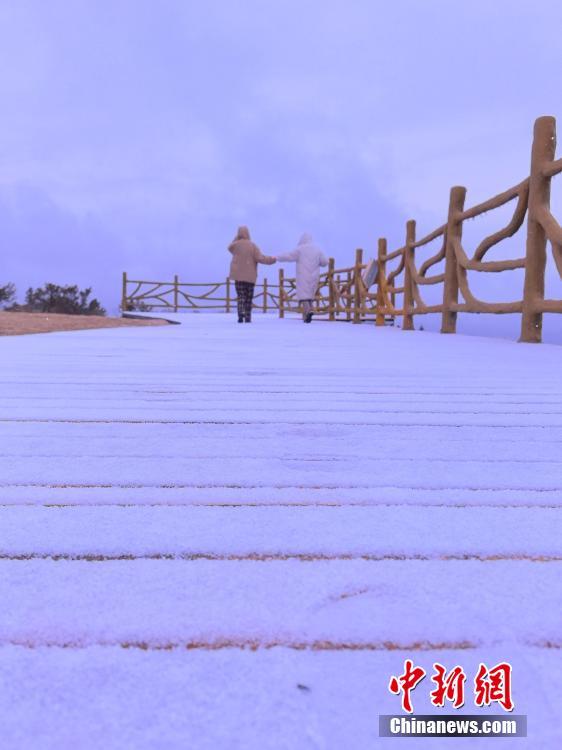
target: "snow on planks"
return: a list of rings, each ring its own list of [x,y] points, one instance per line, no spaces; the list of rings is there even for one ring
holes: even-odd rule
[[[183,316],[183,326],[56,334],[5,341],[0,401],[0,565],[4,611],[0,623],[0,670],[6,683],[0,699],[0,714],[9,747],[61,747],[79,737],[79,747],[155,747],[155,736],[163,747],[378,747],[376,714],[397,710],[396,699],[385,692],[388,678],[412,652],[425,667],[434,659],[465,664],[513,658],[517,710],[537,726],[562,694],[546,665],[560,665],[558,614],[561,602],[562,400],[560,348],[524,346],[505,341],[322,323],[307,326],[266,316],[243,328],[224,315]],[[559,741],[545,723],[534,735],[534,747],[553,747]],[[48,684],[60,722],[40,697]]]

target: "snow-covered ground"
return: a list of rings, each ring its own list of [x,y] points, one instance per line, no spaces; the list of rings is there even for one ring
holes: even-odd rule
[[[501,739],[502,747],[560,748],[562,731],[557,718],[562,696],[562,347],[321,322],[306,326],[296,320],[257,315],[253,325],[238,325],[232,315],[181,315],[182,326],[77,332],[1,339],[0,386],[0,746],[8,750],[287,749],[360,750],[387,746],[391,740],[378,739],[378,714],[400,713],[399,699],[387,692],[388,681],[408,657],[430,671],[433,661],[464,666],[470,681],[480,663],[512,662],[515,713],[528,715],[529,739]],[[454,712],[430,706],[424,682],[413,694],[416,713]],[[458,747],[452,740],[408,740],[407,747]],[[493,740],[471,739],[475,747],[495,747]],[[464,712],[477,713],[469,695]]]

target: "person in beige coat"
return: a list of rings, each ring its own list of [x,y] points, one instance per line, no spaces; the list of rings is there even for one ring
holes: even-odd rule
[[[257,263],[272,265],[277,261],[274,257],[264,256],[256,245],[251,241],[249,231],[246,226],[240,226],[233,242],[227,247],[232,256],[229,278],[235,281],[237,297],[238,317],[238,322],[250,323],[253,303],[254,288],[257,277]]]

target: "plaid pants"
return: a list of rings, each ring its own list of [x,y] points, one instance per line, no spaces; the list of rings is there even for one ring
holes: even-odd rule
[[[251,316],[253,303],[254,289],[254,283],[242,281],[235,281],[235,285],[237,296],[237,306],[239,318],[243,318],[247,321],[251,321]]]

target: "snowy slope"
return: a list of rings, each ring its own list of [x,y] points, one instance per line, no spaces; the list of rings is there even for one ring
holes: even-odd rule
[[[481,662],[513,661],[515,710],[529,715],[529,739],[502,740],[503,747],[558,748],[562,733],[553,723],[562,693],[559,683],[562,641],[562,348],[323,322],[307,325],[260,315],[251,326],[238,326],[230,315],[182,316],[182,326],[53,334],[0,340],[0,600],[0,719],[6,748],[257,748],[375,748],[389,743],[378,738],[378,713],[399,713],[399,702],[385,687],[409,655],[427,668],[435,660],[472,670]],[[418,688],[415,710],[434,711]],[[408,747],[431,747],[431,741],[410,739]],[[496,746],[489,740],[471,740],[478,747]]]

